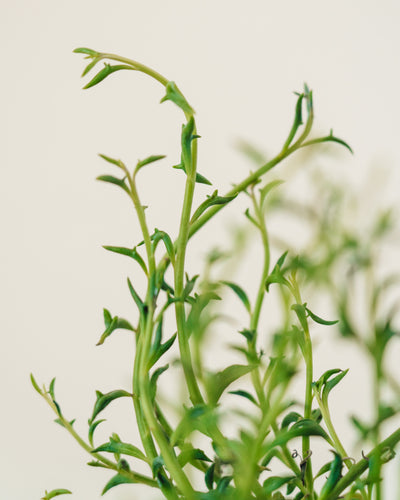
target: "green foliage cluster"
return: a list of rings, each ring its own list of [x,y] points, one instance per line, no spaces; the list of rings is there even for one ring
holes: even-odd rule
[[[80,48],[74,51],[90,59],[83,76],[102,61],[108,61],[84,88],[94,87],[115,72],[122,70],[140,71],[157,80],[166,90],[161,102],[172,101],[183,113],[180,163],[174,167],[183,171],[186,177],[178,235],[174,238],[162,230],[149,228],[137,186],[137,173],[166,157],[153,155],[139,161],[133,169],[118,159],[100,155],[115,171],[97,179],[121,188],[133,203],[143,236],[133,248],[105,246],[106,250],[133,259],[147,280],[146,289],[140,292],[128,278],[128,290],[138,311],[135,323],[103,310],[105,328],[96,345],[103,345],[116,330],[130,331],[136,346],[131,387],[104,393],[97,391],[86,440],[75,431],[74,422],[65,417],[55,395],[55,379],[46,387],[40,387],[32,375],[32,385],[56,413],[56,422],[66,429],[91,456],[89,466],[109,469],[113,474],[102,490],[103,494],[120,484],[143,484],[158,491],[169,500],[280,500],[284,499],[303,500],[380,500],[382,496],[382,466],[394,456],[394,449],[400,439],[400,428],[382,438],[382,424],[398,413],[400,388],[385,367],[384,356],[388,346],[398,335],[394,322],[397,306],[382,308],[388,290],[395,280],[391,277],[377,282],[373,273],[378,245],[391,228],[390,213],[379,214],[369,231],[360,236],[345,230],[332,230],[341,214],[340,195],[323,185],[319,208],[295,206],[276,193],[281,180],[265,179],[265,174],[299,150],[329,142],[352,149],[331,132],[325,136],[310,139],[314,119],[313,96],[307,85],[297,97],[293,123],[283,147],[275,157],[259,166],[222,197],[216,189],[196,208],[193,204],[196,183],[212,184],[196,170],[198,137],[193,109],[175,83],[140,63],[116,55]],[[360,346],[370,358],[373,366],[375,419],[368,423],[358,416],[351,417],[362,444],[372,448],[357,459],[350,457],[335,429],[329,403],[329,394],[344,378],[349,371],[331,367],[316,380],[313,369],[313,344],[310,328],[314,323],[321,328],[337,329],[342,337]],[[233,205],[238,195],[248,196],[249,206],[245,214],[262,245],[258,288],[254,298],[250,298],[244,286],[225,279],[211,280],[209,270],[222,256],[217,252],[211,253],[203,276],[188,277],[185,264],[189,239],[224,208]],[[233,348],[243,361],[211,372],[205,365],[207,332],[214,331],[221,299],[230,292],[243,305],[247,320],[240,332],[232,332]],[[286,210],[306,219],[312,230],[309,246],[301,251],[290,249],[290,243],[280,240],[282,255],[271,265],[271,240],[265,219],[275,210]],[[132,400],[141,443],[124,443],[116,432],[111,435],[108,442],[95,444],[96,429],[103,422],[102,411],[121,397]],[[179,416],[170,416],[163,405],[169,394],[164,392],[159,378],[170,368],[170,353],[175,350],[179,357],[178,368],[181,372],[186,394]],[[356,319],[352,316],[350,290],[358,275],[369,276],[368,314],[370,329],[367,335],[358,329]],[[260,338],[262,308],[272,289],[276,291],[283,310],[280,327],[272,331],[267,346]],[[302,296],[312,297],[312,290],[326,291],[338,320],[325,320],[315,313]],[[332,452],[331,458],[316,471],[313,452],[316,441]],[[293,382],[305,371],[304,398],[292,399],[289,392]],[[225,403],[229,397],[252,411],[229,410]],[[227,435],[225,421],[236,417],[237,429],[234,437]],[[59,488],[44,495],[44,500],[71,492]],[[164,319],[167,312],[173,311],[174,327],[166,328]],[[390,402],[383,393],[388,386],[392,390]],[[230,390],[233,384],[243,383],[242,389]],[[300,451],[294,450],[295,442],[300,442]]]

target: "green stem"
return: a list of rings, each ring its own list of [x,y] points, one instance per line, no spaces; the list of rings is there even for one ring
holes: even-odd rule
[[[327,496],[325,500],[337,500],[342,492],[349,486],[351,485],[368,469],[369,463],[368,459],[376,455],[381,456],[383,451],[387,449],[392,449],[397,445],[400,440],[400,429],[398,429],[376,446],[362,459],[351,467],[349,471],[340,479],[331,492]]]
[[[194,372],[189,343],[188,336],[186,329],[185,306],[183,301],[184,277],[186,250],[189,237],[189,224],[193,200],[196,179],[197,161],[197,141],[195,139],[192,144],[191,166],[186,166],[186,174],[187,174],[183,204],[180,223],[179,233],[176,244],[176,258],[174,272],[174,278],[175,296],[180,299],[175,304],[178,339],[181,360],[186,382],[191,400],[194,405],[200,404],[204,402]],[[196,128],[194,127],[193,135],[196,133]]]

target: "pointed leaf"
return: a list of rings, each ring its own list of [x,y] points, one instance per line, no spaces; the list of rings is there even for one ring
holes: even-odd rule
[[[252,394],[247,391],[243,390],[238,390],[234,391],[229,391],[229,394],[232,394],[237,395],[243,397],[247,399],[253,403],[258,406],[258,404],[255,398]]]
[[[216,405],[219,399],[227,387],[232,383],[238,379],[251,371],[255,368],[255,365],[241,365],[235,364],[228,367],[221,371],[214,374],[210,374],[208,378],[207,387],[207,391],[209,400],[212,405]]]
[[[316,315],[306,307],[305,308],[306,312],[307,311],[309,317],[311,317],[311,319],[317,323],[324,325],[333,325],[338,323],[338,320],[330,321],[325,320]]]
[[[148,461],[145,455],[140,449],[133,445],[128,443],[124,443],[116,440],[111,437],[108,443],[102,444],[90,452],[93,453],[106,452],[113,453],[119,455],[121,454],[131,456],[147,462]]]
[[[162,159],[166,158],[166,156],[164,155],[153,155],[148,157],[143,160],[138,161],[135,169],[135,173],[137,173],[140,169],[149,164],[153,163]]]
[[[314,421],[310,419],[303,419],[298,421],[291,427],[287,430],[282,431],[279,433],[271,444],[270,447],[280,446],[287,443],[290,440],[296,437],[305,436],[319,436],[323,438],[332,446],[334,445],[328,435],[321,426]]]
[[[206,487],[210,490],[214,489],[213,488],[214,479],[215,463],[213,463],[207,470],[205,474],[205,481]]]
[[[100,55],[100,53],[91,49],[82,47],[81,47],[73,50],[73,53],[78,53],[87,55],[91,57],[96,57]]]
[[[282,180],[274,180],[265,185],[261,190],[260,188],[260,200],[261,206],[263,206],[267,196],[274,188],[284,183],[284,181]]]
[[[345,376],[348,373],[349,369],[345,369],[347,370],[341,371],[337,376],[332,379],[328,381],[327,381],[323,389],[322,398],[326,401],[328,397],[329,393]]]
[[[110,163],[120,168],[125,171],[124,165],[122,161],[121,160],[112,158],[103,154],[99,154],[100,157],[109,163]]]
[[[110,175],[102,175],[95,178],[98,180],[116,185],[120,187],[126,192],[130,194],[129,188],[128,187],[125,183],[125,179],[120,179]]]
[[[43,395],[42,391],[39,387],[32,373],[30,374],[30,378],[32,385],[37,392],[41,395]]]
[[[97,73],[92,80],[90,80],[88,84],[82,88],[86,89],[90,88],[96,85],[102,81],[108,76],[113,73],[117,71],[126,69],[127,70],[132,70],[136,69],[132,67],[127,65],[116,65],[112,66],[106,63],[105,64],[104,68]]]
[[[93,447],[93,440],[94,432],[98,425],[107,420],[105,419],[99,419],[101,420],[93,421],[91,422],[89,419],[89,425],[88,438],[89,442]]]
[[[150,359],[149,366],[150,369],[170,348],[173,344],[176,338],[178,338],[176,332],[173,336],[164,343],[159,345],[159,346]]]
[[[220,282],[226,285],[232,289],[242,302],[248,312],[251,313],[251,307],[250,302],[246,293],[240,286],[235,283],[229,281],[225,281],[223,280]]]
[[[302,419],[302,417],[298,412],[294,412],[294,411],[286,415],[282,421],[281,425],[281,429],[285,429],[285,428],[289,427],[289,425],[298,421]]]
[[[184,467],[188,462],[192,462],[194,460],[199,460],[207,462],[211,462],[213,461],[209,458],[207,456],[201,449],[189,448],[190,449],[183,450],[178,457],[178,461],[181,467]]]
[[[209,185],[212,185],[211,181],[210,181],[202,175],[201,174],[197,172],[196,175],[195,182],[197,183]]]
[[[142,300],[140,298],[138,294],[137,294],[130,281],[129,278],[127,280],[129,289],[132,297],[136,304],[141,314],[144,312],[144,304]]]
[[[147,267],[142,257],[140,256],[135,247],[132,249],[127,248],[123,247],[109,246],[103,246],[103,248],[109,251],[119,254],[131,257],[133,259],[138,263],[143,270],[147,277],[148,273]]]
[[[112,488],[121,484],[133,483],[137,483],[133,479],[120,474],[117,474],[111,478],[105,486],[102,492],[102,496],[103,495]]]
[[[230,196],[226,196],[224,197],[218,196],[218,192],[219,191],[215,190],[212,195],[207,198],[196,210],[193,215],[190,222],[192,225],[209,207],[216,205],[225,205],[237,197],[237,194]]]
[[[169,367],[169,364],[166,365],[161,367],[156,370],[155,371],[152,375],[150,381],[150,396],[152,401],[154,401],[156,393],[156,389],[157,381],[161,374],[166,371]]]
[[[92,416],[89,423],[92,423],[97,415],[102,411],[113,401],[118,398],[123,397],[131,397],[133,395],[124,390],[116,390],[103,394],[99,391],[96,391],[97,398],[94,407]]]
[[[66,489],[56,489],[49,492],[46,492],[44,498],[43,496],[42,500],[50,500],[55,497],[61,495],[68,494],[72,494],[72,492]]]
[[[333,451],[334,455],[335,455],[330,467],[330,473],[327,480],[323,486],[321,490],[320,497],[318,497],[322,500],[326,498],[340,479],[342,475],[341,473],[343,465],[343,461],[339,454]]]
[[[263,486],[263,490],[268,494],[270,494],[281,487],[285,484],[292,480],[296,478],[296,476],[272,476],[270,477],[264,481]]]
[[[194,110],[190,106],[181,92],[173,81],[169,81],[166,86],[166,95],[161,99],[161,103],[169,100],[173,102],[184,111],[185,114],[192,115],[194,114]]]

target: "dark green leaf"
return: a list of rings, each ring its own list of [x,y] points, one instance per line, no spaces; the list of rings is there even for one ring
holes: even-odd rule
[[[277,434],[275,440],[271,443],[270,447],[280,446],[287,443],[290,440],[296,437],[305,436],[319,436],[323,438],[332,446],[334,446],[330,438],[321,426],[314,421],[310,419],[303,419],[298,421],[291,427],[287,431],[286,429]]]
[[[252,394],[247,391],[243,390],[238,390],[234,391],[229,391],[229,394],[232,394],[237,395],[243,397],[247,399],[253,403],[258,406],[258,404],[256,400]]]
[[[196,275],[191,278],[190,280],[186,274],[186,283],[183,292],[183,300],[186,300],[189,296],[193,289],[196,281],[198,279],[199,275]]]
[[[161,470],[164,465],[164,461],[162,457],[160,456],[156,456],[158,457],[155,457],[152,463],[152,467],[153,477],[156,477]]]
[[[46,490],[45,495],[42,499],[43,500],[50,500],[55,497],[61,495],[68,494],[72,494],[72,492],[66,489],[56,489],[49,492],[47,492]]]
[[[55,397],[54,388],[56,379],[55,376],[51,381],[50,383],[48,392],[54,401]]]
[[[100,345],[104,343],[105,339],[109,337],[115,330],[120,329],[124,329],[134,331],[134,329],[130,323],[126,320],[122,318],[115,316],[113,319],[108,309],[103,310],[106,329],[103,333],[100,339],[96,345]]]
[[[267,292],[269,290],[269,286],[273,283],[277,283],[285,285],[290,287],[288,280],[284,276],[282,269],[282,267],[289,251],[285,251],[279,258],[272,271],[268,277],[265,284]]]
[[[147,267],[142,257],[140,256],[135,247],[132,249],[127,248],[123,247],[109,246],[103,246],[103,248],[109,251],[119,254],[131,257],[132,258],[138,263],[143,270],[147,277],[148,273]]]
[[[201,449],[189,448],[190,449],[183,450],[178,457],[178,461],[181,467],[184,467],[186,464],[195,460],[199,460],[207,462],[212,462]]]
[[[94,432],[98,425],[107,420],[105,419],[99,419],[101,420],[93,421],[91,422],[89,419],[89,427],[88,436],[89,442],[93,447],[93,440]]]
[[[214,489],[213,488],[214,479],[215,463],[213,463],[207,470],[205,474],[205,481],[206,487],[210,490]]]
[[[327,381],[323,389],[322,398],[326,401],[328,397],[329,393],[344,377],[347,373],[348,373],[349,369],[345,369],[347,370],[341,371],[337,376],[332,379]]]
[[[227,490],[228,487],[233,478],[232,476],[223,476],[218,480],[217,489],[218,492],[222,493]]]
[[[149,364],[149,368],[153,366],[162,356],[164,354],[168,351],[173,344],[177,336],[176,332],[173,336],[164,343],[159,345],[157,349],[153,353],[150,359]]]
[[[272,476],[265,480],[263,484],[263,489],[267,494],[271,494],[274,491],[278,489],[293,479],[297,476]]]
[[[116,65],[112,66],[106,63],[103,69],[98,72],[92,80],[86,85],[82,88],[86,89],[90,88],[96,85],[102,81],[111,74],[117,71],[126,69],[127,70],[133,70],[134,68],[130,66],[126,65]]]
[[[245,337],[250,343],[252,342],[254,338],[256,333],[254,330],[244,329],[238,332],[239,333]]]
[[[284,150],[289,147],[291,143],[294,138],[299,127],[303,124],[302,113],[304,94],[304,93],[298,95],[298,98],[296,104],[295,112],[295,116],[292,127],[289,134],[284,146],[283,149]]]
[[[194,213],[191,219],[190,224],[194,223],[207,209],[214,205],[225,205],[237,197],[237,194],[232,196],[228,196],[224,197],[218,196],[218,192],[219,191],[215,190],[212,195],[207,198],[197,209]]]
[[[240,286],[235,283],[228,281],[224,281],[224,280],[220,282],[226,285],[230,288],[232,289],[242,302],[248,312],[251,313],[251,307],[250,302],[246,293]]]
[[[195,183],[196,182],[201,184],[212,185],[211,181],[210,181],[202,175],[200,173],[196,173]]]
[[[120,187],[126,192],[130,194],[129,188],[128,187],[125,183],[125,179],[120,179],[110,175],[102,175],[95,178],[98,180],[116,185]]]
[[[169,81],[166,86],[166,95],[161,99],[161,103],[169,100],[173,102],[184,111],[185,114],[189,115],[193,115],[194,111],[188,103],[183,95],[176,85],[174,81]]]
[[[144,304],[142,300],[141,300],[139,296],[136,292],[132,285],[130,279],[129,281],[129,277],[127,280],[129,289],[132,297],[136,304],[141,314],[144,312]]]
[[[96,401],[94,407],[92,416],[90,420],[91,425],[94,421],[95,417],[109,405],[113,401],[118,398],[123,397],[131,397],[133,395],[124,390],[115,390],[104,394],[99,391],[96,391]]]
[[[311,317],[311,319],[317,323],[324,325],[333,325],[339,322],[337,321],[339,320],[329,321],[325,320],[316,315],[306,307],[305,306],[305,310],[307,311],[309,317]]]
[[[298,412],[294,412],[294,411],[286,415],[282,421],[281,425],[281,429],[284,429],[288,427],[293,423],[294,423],[302,419],[302,417]]]
[[[334,452],[334,456],[335,455],[330,467],[330,473],[327,480],[323,486],[321,490],[320,497],[318,497],[322,500],[330,493],[341,477],[341,473],[343,465],[342,459],[338,453]]]
[[[91,451],[93,453],[106,452],[113,453],[119,455],[121,454],[131,456],[147,462],[147,459],[143,452],[135,446],[128,443],[124,443],[114,439],[111,437],[108,443],[103,444]]]
[[[150,381],[150,396],[152,401],[154,401],[156,393],[156,389],[157,381],[161,374],[166,371],[169,367],[169,364],[166,365],[161,367],[156,370],[155,371],[152,375]]]
[[[240,365],[236,364],[230,366],[219,372],[209,375],[207,382],[207,390],[209,402],[213,405],[216,405],[219,399],[226,388],[232,383],[238,379],[251,371],[255,368],[255,365]]]
[[[117,474],[111,478],[105,486],[102,492],[102,496],[103,495],[112,488],[121,484],[133,483],[137,482],[131,478],[120,474]]]
[[[308,331],[308,326],[306,312],[305,304],[293,304],[291,307],[295,312],[299,320],[301,326],[304,331]]]
[[[155,231],[152,237],[154,248],[154,250],[161,239],[164,243],[166,249],[170,260],[173,266],[175,265],[175,251],[174,246],[170,237],[166,232],[155,229]]]

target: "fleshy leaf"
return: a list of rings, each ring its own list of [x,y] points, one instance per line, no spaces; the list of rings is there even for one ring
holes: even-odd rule
[[[73,50],[73,53],[78,53],[87,55],[91,57],[97,57],[101,54],[98,52],[88,48],[80,47],[82,48],[77,48]]]
[[[235,391],[229,391],[229,394],[237,395],[243,397],[247,399],[253,403],[258,406],[258,404],[255,398],[252,394],[247,391],[243,390],[237,390]]]
[[[272,476],[270,477],[264,481],[263,486],[263,490],[268,494],[269,494],[283,486],[283,485],[296,478],[296,476]]]
[[[242,302],[248,312],[251,313],[251,307],[249,299],[246,293],[240,286],[235,283],[228,281],[222,281],[220,282],[226,285],[230,288],[232,289]]]
[[[113,453],[119,455],[121,454],[131,456],[147,462],[147,458],[141,450],[132,444],[126,443],[121,442],[110,437],[109,442],[101,445],[92,450],[92,453],[106,452]]]
[[[93,447],[93,440],[94,432],[98,425],[107,420],[105,419],[99,419],[101,420],[93,421],[89,421],[89,427],[88,436],[89,442]]]
[[[216,405],[219,399],[223,393],[226,388],[232,383],[241,377],[250,372],[255,368],[255,365],[240,365],[236,364],[230,366],[219,372],[209,375],[207,383],[207,391],[209,400],[212,405]]]
[[[110,175],[102,175],[95,178],[98,180],[116,185],[120,187],[126,192],[130,194],[129,188],[128,187],[125,183],[125,179],[120,179]]]
[[[270,445],[271,447],[280,446],[287,443],[290,440],[296,437],[305,436],[319,436],[323,438],[332,446],[334,446],[330,438],[323,428],[318,424],[314,421],[310,419],[302,419],[297,421],[294,425],[287,430],[281,431]]]
[[[169,81],[166,86],[166,95],[161,99],[161,103],[169,100],[173,102],[184,111],[185,114],[192,115],[194,114],[194,110],[190,106],[181,92],[173,81]]]
[[[152,155],[142,160],[138,161],[136,166],[135,171],[136,173],[142,168],[147,165],[155,162],[165,158],[167,156],[163,155]]]
[[[237,197],[237,194],[232,196],[226,196],[224,197],[218,196],[218,192],[219,191],[215,190],[212,195],[207,198],[196,210],[193,215],[190,222],[191,224],[195,222],[206,210],[212,206],[217,205],[225,205]]]
[[[132,478],[119,474],[117,474],[111,478],[105,486],[102,492],[102,496],[103,495],[112,488],[121,484],[135,483],[136,481],[135,482]]]
[[[43,394],[41,389],[39,387],[32,373],[30,374],[30,378],[32,385],[37,392],[41,395]]]
[[[104,394],[99,391],[96,391],[96,396],[97,398],[94,407],[92,416],[89,423],[92,423],[97,415],[102,411],[113,401],[118,398],[123,397],[132,397],[132,394],[124,390],[115,390]]]
[[[331,321],[325,320],[316,315],[306,307],[305,308],[305,309],[308,315],[311,319],[317,323],[324,325],[333,325],[338,323],[338,320]]]
[[[335,452],[333,452],[335,456],[330,466],[330,473],[327,480],[323,486],[321,490],[319,498],[321,500],[325,499],[332,490],[337,483],[341,477],[341,473],[343,465],[343,461],[339,454]]]
[[[108,156],[103,154],[99,154],[100,157],[109,163],[110,163],[124,170],[124,166],[121,160],[112,158]]]
[[[66,494],[72,494],[72,492],[66,489],[55,489],[49,492],[46,491],[44,497],[42,497],[42,500],[50,500],[55,497],[58,496]]]
[[[127,70],[134,70],[134,68],[130,66],[126,65],[116,65],[112,66],[109,64],[105,63],[105,64],[104,68],[99,71],[89,83],[82,88],[86,89],[90,88],[96,85],[102,81],[111,74],[117,71],[126,69]]]
[[[211,462],[213,461],[209,458],[207,456],[201,449],[189,448],[190,449],[183,450],[178,457],[178,461],[181,467],[184,467],[187,463],[192,461],[195,460],[199,460],[207,462]]]
[[[103,246],[103,248],[109,251],[122,255],[128,256],[135,260],[140,266],[143,270],[147,277],[148,273],[147,267],[142,257],[140,256],[135,247],[131,249],[125,247],[109,246]]]

